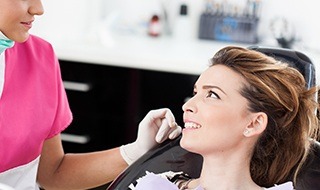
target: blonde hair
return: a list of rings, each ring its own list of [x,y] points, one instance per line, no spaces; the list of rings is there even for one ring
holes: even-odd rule
[[[268,124],[266,129],[260,137],[252,153],[250,168],[252,178],[259,186],[269,187],[279,183],[285,182],[288,178],[293,177],[295,183],[299,171],[308,155],[311,143],[310,138],[318,140],[318,119],[315,113],[318,107],[315,96],[318,89],[315,87],[307,89],[303,75],[299,71],[285,63],[278,61],[271,57],[259,52],[239,47],[230,46],[224,48],[217,52],[211,60],[211,66],[218,64],[224,65],[232,69],[243,76],[250,85],[246,85],[241,89],[241,93],[248,101],[248,109],[252,112],[265,112],[268,117]],[[290,176],[293,172],[294,176]]]

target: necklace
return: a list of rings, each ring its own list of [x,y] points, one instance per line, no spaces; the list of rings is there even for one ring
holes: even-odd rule
[[[180,190],[188,190],[189,189],[188,186],[190,182],[194,180],[195,179],[189,179],[189,180],[183,183],[179,189]]]

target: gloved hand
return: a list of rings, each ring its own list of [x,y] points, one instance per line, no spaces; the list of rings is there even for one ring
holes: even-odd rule
[[[125,161],[130,165],[144,154],[155,146],[159,143],[161,143],[167,139],[173,139],[180,135],[181,131],[181,127],[176,124],[174,116],[170,110],[171,109],[163,108],[162,109],[152,110],[145,116],[143,120],[139,123],[138,134],[136,141],[134,142],[120,147],[120,152]]]

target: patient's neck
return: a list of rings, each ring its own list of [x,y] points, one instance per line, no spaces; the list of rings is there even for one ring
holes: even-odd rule
[[[225,157],[218,158],[214,157],[204,157],[204,159],[201,174],[198,183],[206,190],[235,190],[233,189],[242,190],[261,190],[261,187],[254,183],[251,177],[250,172],[250,162],[248,158],[241,157],[237,156],[233,157],[231,156],[227,158]]]

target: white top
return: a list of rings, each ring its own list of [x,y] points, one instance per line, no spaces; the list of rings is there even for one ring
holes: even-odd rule
[[[36,158],[36,159],[29,163],[12,169],[8,170],[4,172],[0,173],[0,190],[3,190],[1,185],[5,186],[4,190],[12,190],[9,188],[12,188],[16,190],[39,190],[39,186],[36,182],[36,174],[37,172],[40,159],[40,156]]]
[[[129,189],[134,190],[164,190],[162,189],[171,190],[204,190],[200,185],[197,187],[193,189],[186,187],[190,181],[191,180],[179,178],[181,179],[176,178],[174,182],[170,181],[178,175],[179,176],[184,173],[182,172],[173,172],[171,171],[158,174],[156,174],[147,171],[145,176],[143,176],[136,180],[135,185],[134,184],[130,184]],[[293,183],[290,181],[287,182],[282,184],[276,185],[270,188],[262,188],[265,190],[294,190]],[[186,182],[186,184],[182,183]],[[180,187],[177,186],[182,186]]]

